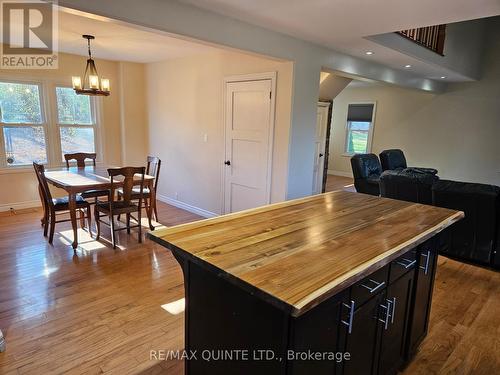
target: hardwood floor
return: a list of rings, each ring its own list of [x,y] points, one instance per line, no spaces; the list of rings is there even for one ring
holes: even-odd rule
[[[89,238],[87,232],[80,230],[81,246],[74,255],[70,245],[71,233],[69,224],[57,227],[53,246],[48,245],[40,226],[40,212],[33,211],[27,213],[0,217],[0,326],[6,338],[7,350],[0,355],[0,374],[51,374],[72,373],[76,374],[121,373],[147,374],[162,373],[182,373],[183,364],[179,362],[156,362],[150,360],[150,349],[181,349],[183,345],[183,314],[172,315],[160,306],[184,298],[183,281],[180,267],[168,251],[148,240],[139,245],[135,234],[128,236],[124,232],[120,233],[120,249],[115,250]],[[199,216],[159,203],[159,217],[166,226],[196,220]],[[107,228],[103,238],[110,238]]]
[[[326,192],[338,190],[342,190],[355,192],[355,189],[353,183],[353,178],[332,175],[328,175],[327,177],[327,181],[325,190]]]
[[[116,250],[89,238],[87,233],[81,230],[79,234],[83,240],[75,255],[70,245],[71,235],[69,224],[57,227],[53,247],[48,244],[41,231],[39,210],[29,210],[21,214],[5,214],[0,216],[0,327],[7,339],[7,351],[0,354],[0,374],[174,374],[183,374],[183,363],[179,361],[162,361],[150,360],[150,350],[183,348],[184,319],[182,309],[183,283],[180,267],[168,251],[148,240],[138,245],[136,235],[127,236],[125,232],[120,233],[120,248]],[[496,374],[500,368],[500,273],[440,257],[429,334],[416,357],[404,374]],[[200,217],[174,207],[159,203],[160,222],[168,226],[195,220]],[[109,233],[104,229],[103,237],[109,239]]]
[[[500,373],[500,272],[458,262],[441,256],[438,260],[438,266],[434,290],[429,331],[428,335],[421,345],[416,356],[403,374],[486,374],[491,375]]]

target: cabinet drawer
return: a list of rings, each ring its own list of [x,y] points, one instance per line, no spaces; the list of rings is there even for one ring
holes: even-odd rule
[[[389,271],[389,265],[384,266],[384,267],[358,282],[351,287],[351,300],[353,300],[357,309],[359,307],[362,305],[378,293],[386,288],[388,279]]]
[[[391,262],[390,266],[390,270],[389,283],[390,284],[408,272],[414,270],[418,264],[417,253],[416,249],[413,249],[404,254]]]

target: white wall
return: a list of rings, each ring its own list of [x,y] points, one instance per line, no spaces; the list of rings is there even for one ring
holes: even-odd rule
[[[377,103],[372,152],[377,153],[388,148],[400,148],[404,150],[409,166],[436,167],[441,178],[488,183],[500,185],[500,21],[490,25],[490,37],[486,52],[483,78],[478,82],[451,84],[447,92],[438,95],[383,85],[354,88],[347,87],[334,101],[334,118],[331,136],[330,169],[346,173],[351,172],[349,158],[341,155],[344,149],[346,113],[349,102],[373,101]]]
[[[272,203],[286,199],[286,184],[288,168],[288,158],[293,66],[292,62],[282,62],[235,52],[223,51],[214,53],[147,64],[146,70],[147,102],[150,154],[158,156],[163,160],[158,194],[161,198],[173,199],[215,214],[221,213],[222,199],[222,177],[224,156],[223,119],[223,78],[231,75],[277,71],[276,114],[273,153],[271,196]],[[208,141],[204,142],[204,134],[207,134]]]

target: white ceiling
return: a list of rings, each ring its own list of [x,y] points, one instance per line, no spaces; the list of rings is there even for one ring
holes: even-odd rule
[[[82,34],[90,34],[96,37],[92,42],[92,54],[97,58],[120,61],[126,61],[144,63],[160,61],[216,51],[213,47],[180,39],[157,33],[143,30],[137,28],[98,17],[91,18],[60,11],[58,15],[59,31],[59,51],[74,54],[87,56],[86,40],[82,39]]]
[[[324,46],[371,61],[376,61],[391,67],[404,70],[404,65],[412,64],[411,71],[423,77],[437,79],[445,74],[448,80],[459,80],[457,77],[436,67],[366,39],[363,37],[410,28],[449,23],[500,15],[500,0],[329,0],[178,0],[215,12]],[[365,51],[373,51],[374,55],[366,56]]]

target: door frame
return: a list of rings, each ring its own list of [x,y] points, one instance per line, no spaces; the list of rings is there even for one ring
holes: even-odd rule
[[[228,107],[227,98],[227,84],[241,82],[254,81],[271,80],[271,97],[270,122],[268,138],[268,166],[266,176],[267,181],[266,188],[266,204],[271,204],[272,170],[272,166],[274,146],[274,136],[276,105],[276,86],[277,74],[276,70],[271,72],[255,73],[250,74],[232,75],[224,77],[222,84],[222,117],[223,139],[224,144],[221,162],[221,214],[227,214],[225,200],[225,180],[227,168],[225,164],[227,150],[226,147],[226,122],[227,120],[226,115]]]
[[[325,148],[324,153],[325,157],[323,167],[323,176],[321,193],[325,193],[328,174],[329,155],[330,147],[331,127],[332,123],[333,109],[333,99],[325,100],[320,99],[317,105],[320,106],[328,107],[327,121],[325,138]]]

